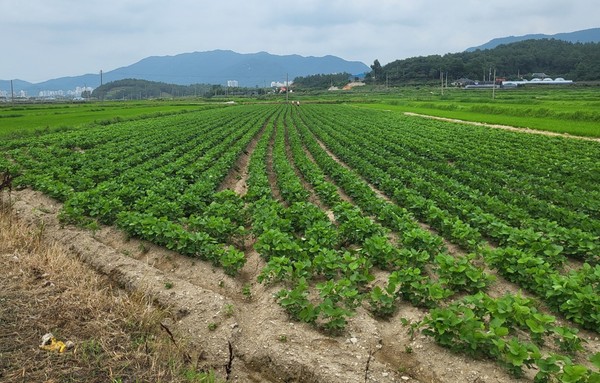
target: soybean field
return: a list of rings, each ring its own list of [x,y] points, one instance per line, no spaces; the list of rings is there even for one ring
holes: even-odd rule
[[[429,339],[460,357],[493,361],[507,376],[545,382],[600,382],[600,142],[566,137],[552,137],[415,117],[398,112],[355,107],[351,105],[306,102],[295,104],[253,104],[211,108],[186,107],[185,113],[168,114],[0,141],[0,173],[11,179],[12,189],[35,189],[60,202],[60,223],[96,230],[103,226],[115,226],[129,237],[144,240],[213,266],[234,280],[244,271],[251,254],[259,256],[251,282],[274,289],[273,303],[292,321],[306,330],[334,339],[344,338],[365,316]],[[402,313],[408,305],[420,311],[421,317],[408,320]],[[419,353],[406,344],[406,354]],[[407,374],[396,367],[397,378]]]

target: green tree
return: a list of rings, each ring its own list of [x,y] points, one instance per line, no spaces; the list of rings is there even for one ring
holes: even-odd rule
[[[375,59],[374,63],[371,66],[372,72],[372,76],[374,83],[378,83],[376,82],[381,80],[383,76],[383,69],[378,59]]]

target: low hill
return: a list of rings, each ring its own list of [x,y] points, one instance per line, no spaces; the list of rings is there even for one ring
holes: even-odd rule
[[[265,91],[261,88],[257,90],[253,88],[247,89],[233,88],[229,88],[219,85],[201,84],[183,85],[171,84],[153,81],[134,79],[124,79],[108,82],[93,90],[92,97],[99,99],[115,100],[128,99],[149,99],[179,97],[210,97],[214,95],[223,95],[229,92],[237,94],[246,94],[249,92],[261,93]]]

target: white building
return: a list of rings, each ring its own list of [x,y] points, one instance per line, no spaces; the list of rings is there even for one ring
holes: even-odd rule
[[[228,80],[227,83],[227,87],[237,87],[235,88],[239,87],[239,84],[237,80]]]
[[[571,80],[566,80],[562,78],[558,78],[554,79],[546,77],[548,78],[534,78],[530,81],[526,80],[514,81],[503,81],[502,84],[505,85],[511,85],[515,86],[522,85],[540,85],[544,84],[553,85],[558,85],[571,84],[574,82]]]
[[[271,87],[278,87],[276,88],[286,87],[293,84],[293,81],[285,81],[281,82],[277,81],[273,81],[272,83],[271,81]]]

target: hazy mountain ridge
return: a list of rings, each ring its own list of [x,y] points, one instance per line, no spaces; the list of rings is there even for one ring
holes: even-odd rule
[[[554,39],[577,43],[600,42],[600,28],[592,28],[583,30],[565,33],[560,33],[552,35],[542,34],[530,34],[519,36],[510,36],[493,39],[482,45],[475,47],[468,48],[466,51],[471,52],[478,50],[492,49],[500,45],[523,41],[533,39]]]
[[[184,53],[172,56],[153,56],[145,58],[131,65],[104,72],[102,78],[103,83],[123,79],[132,78],[163,82],[181,85],[200,84],[225,84],[230,80],[236,80],[241,87],[269,86],[272,81],[286,81],[286,76],[291,80],[298,76],[346,72],[353,74],[362,74],[371,70],[366,64],[356,61],[348,61],[332,55],[320,57],[293,55],[275,55],[264,52],[244,54],[226,50],[213,50],[215,51]],[[25,90],[31,95],[35,95],[42,90],[64,90],[87,86],[94,88],[100,86],[100,73],[69,77],[63,77],[34,84],[19,80],[12,81],[15,91]],[[10,81],[0,81],[0,90],[10,90]]]
[[[104,72],[102,80],[104,84],[113,81],[131,78],[181,85],[200,84],[215,84],[226,85],[227,81],[234,80],[242,87],[268,87],[272,81],[292,80],[296,77],[320,74],[328,74],[345,72],[357,75],[370,72],[371,68],[361,61],[348,61],[338,57],[329,55],[321,57],[293,55],[276,55],[263,52],[248,54],[237,53],[229,50],[212,50],[214,51],[183,53],[171,56],[150,56],[130,65]],[[53,79],[38,83],[33,83],[17,79],[12,82],[15,93],[26,91],[29,96],[36,96],[41,90],[72,90],[78,87],[88,87],[97,88],[100,84],[100,73]],[[571,42],[600,42],[600,27],[572,32],[551,35],[541,34],[531,34],[496,38],[481,46],[469,48],[464,52],[472,52],[478,50],[492,49],[498,46],[533,39],[553,39]],[[0,79],[0,91],[7,93],[11,88],[10,81]]]

